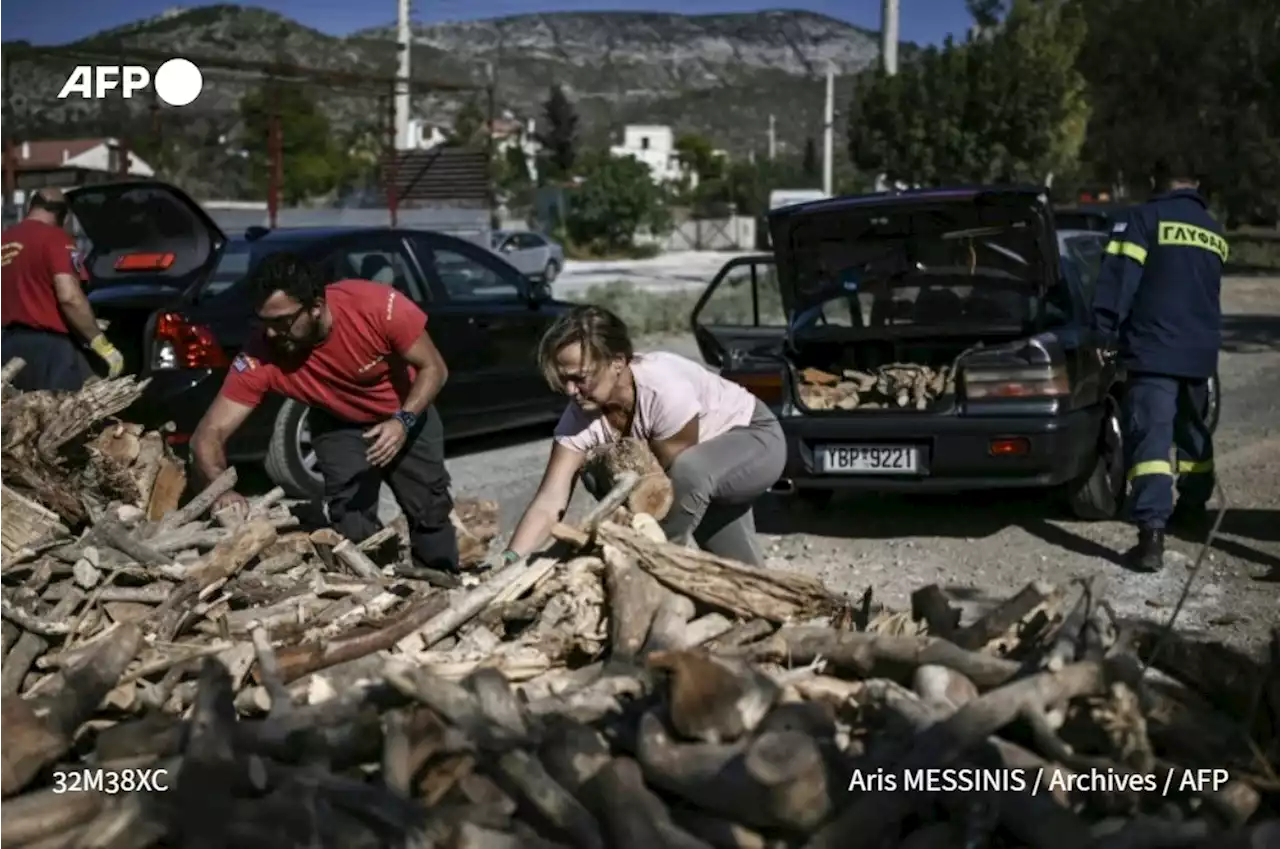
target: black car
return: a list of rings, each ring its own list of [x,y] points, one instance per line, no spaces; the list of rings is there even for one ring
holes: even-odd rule
[[[184,445],[218,391],[229,365],[250,334],[252,315],[245,292],[247,272],[267,254],[288,249],[317,262],[329,281],[360,277],[394,286],[428,312],[430,332],[450,368],[450,377],[437,402],[449,439],[555,420],[565,403],[542,381],[534,360],[537,342],[549,323],[571,305],[551,299],[548,286],[534,283],[488,249],[461,238],[433,232],[386,228],[251,228],[241,236],[227,236],[189,196],[169,184],[148,181],[87,186],[68,193],[70,205],[92,247],[86,259],[92,278],[88,295],[110,338],[124,354],[128,370],[151,379],[142,398],[123,415],[154,428],[172,421],[171,444]],[[274,396],[252,413],[227,447],[232,462],[262,461],[275,483],[299,498],[316,494],[322,483],[315,469],[305,406]]]
[[[776,211],[769,216],[774,254],[734,259],[718,275],[694,307],[693,330],[704,359],[772,405],[788,434],[789,458],[779,490],[821,502],[836,490],[943,491],[1033,487],[1060,488],[1075,515],[1092,520],[1115,516],[1125,489],[1119,418],[1124,373],[1105,356],[1090,329],[1091,290],[1096,269],[1080,252],[1061,253],[1053,215],[1040,188],[1003,187],[913,191],[817,201]],[[839,374],[843,368],[871,369],[892,363],[956,366],[955,388],[923,408],[820,410],[806,408],[798,389],[801,371],[810,367]]]

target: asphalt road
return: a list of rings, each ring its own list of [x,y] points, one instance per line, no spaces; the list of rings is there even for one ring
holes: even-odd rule
[[[956,588],[956,594],[971,598],[990,593],[1005,596],[1034,578],[1062,582],[1089,575],[1122,615],[1164,618],[1174,605],[1199,546],[1193,540],[1170,540],[1169,566],[1159,575],[1133,574],[1119,564],[1119,555],[1132,541],[1132,529],[1119,522],[1086,523],[1067,519],[1051,499],[1035,492],[923,497],[847,496],[819,512],[767,497],[757,510],[757,523],[774,565],[818,574],[833,588],[858,596],[870,585],[877,599],[894,607],[907,607],[911,591],[931,581]],[[1220,539],[1208,556],[1178,624],[1199,629],[1231,642],[1257,647],[1280,612],[1280,278],[1229,279],[1224,287],[1223,412],[1216,441],[1220,481],[1228,502]],[[495,499],[501,504],[503,535],[508,534],[536,489],[550,446],[550,426],[453,445],[447,462],[457,496]],[[657,346],[697,357],[690,338],[665,339]],[[570,513],[585,510],[591,499],[579,491]]]

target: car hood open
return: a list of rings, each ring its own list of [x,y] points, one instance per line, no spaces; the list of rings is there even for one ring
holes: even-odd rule
[[[780,209],[769,214],[770,234],[776,258],[781,299],[791,324],[797,316],[838,298],[903,284],[922,285],[938,280],[964,278],[965,287],[976,289],[989,280],[994,288],[1040,296],[1056,283],[1059,272],[1051,209],[1043,191],[1032,187],[933,189],[821,200]]]
[[[90,243],[86,263],[94,285],[109,285],[125,282],[135,284],[145,280],[167,286],[182,286],[192,275],[208,265],[225,240],[225,235],[204,209],[182,190],[161,181],[128,181],[80,186],[66,191],[70,210]]]

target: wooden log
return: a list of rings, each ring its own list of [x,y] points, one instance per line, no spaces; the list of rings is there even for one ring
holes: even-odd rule
[[[3,669],[0,673],[0,695],[7,699],[19,693],[22,683],[33,664],[49,647],[49,643],[39,634],[25,630],[4,659]],[[51,622],[67,621],[84,598],[84,593],[71,586],[62,598],[57,601],[47,618]]]
[[[930,635],[944,639],[952,639],[958,627],[960,619],[960,611],[952,607],[944,591],[936,584],[930,584],[913,592],[911,596],[912,617],[926,623]]]
[[[584,465],[584,472],[589,472],[603,489],[611,489],[622,473],[629,472],[636,474],[639,478],[637,485],[627,497],[625,503],[626,509],[633,514],[647,514],[659,520],[665,517],[675,498],[669,478],[645,441],[631,437],[627,437],[615,442],[609,443],[592,452]]]
[[[26,363],[24,359],[20,357],[14,357],[4,363],[0,370],[0,384],[10,384],[19,372],[25,367]]]
[[[1015,595],[997,605],[972,624],[956,633],[952,640],[959,647],[967,650],[976,651],[1002,636],[1057,594],[1057,590],[1052,584],[1037,580],[1028,584]]]
[[[1107,689],[1107,676],[1102,665],[1081,662],[1054,673],[1043,673],[1008,683],[967,704],[946,720],[933,725],[917,736],[909,752],[893,768],[904,770],[945,766],[1018,717],[1079,696],[1103,694]],[[887,834],[893,833],[920,801],[915,794],[904,791],[892,793],[867,793],[857,798],[819,831],[806,845],[806,849],[856,849],[878,846]]]
[[[682,648],[687,645],[690,622],[696,611],[693,601],[687,597],[662,589],[663,597],[655,613],[642,651],[646,654],[651,652]]]
[[[39,771],[59,758],[69,749],[79,726],[90,718],[105,695],[115,687],[125,668],[137,653],[142,635],[136,626],[124,624],[80,663],[61,672],[62,686],[55,695],[22,702],[13,697],[4,700],[3,731],[4,740],[2,785],[0,794],[7,798],[23,789]]]
[[[603,826],[609,846],[615,849],[650,849],[657,846],[672,849],[712,849],[709,844],[688,833],[674,822],[666,804],[646,786],[640,766],[632,758],[614,758],[605,763],[582,790],[589,806]]]
[[[76,833],[77,828],[91,821],[103,808],[107,800],[106,794],[91,791],[79,793],[58,792],[53,788],[32,791],[17,797],[6,799],[0,809],[0,829],[7,845],[28,846],[69,833]]]
[[[210,509],[215,501],[225,493],[234,489],[237,482],[237,473],[234,466],[227,469],[183,507],[170,513],[161,520],[154,530],[156,534],[177,528],[197,519]]]
[[[718,657],[701,650],[691,649],[679,651],[661,651],[650,654],[646,659],[648,668],[662,671],[669,679],[669,715],[673,728],[684,738],[711,743],[730,742],[750,733],[776,704],[781,694],[779,686],[770,678],[741,660]]]
[[[287,683],[311,673],[342,663],[390,649],[440,614],[448,607],[448,598],[442,593],[437,593],[420,600],[391,622],[375,630],[341,639],[288,647],[278,652],[281,674]]]
[[[601,542],[614,547],[633,558],[638,565],[669,589],[724,612],[744,618],[760,618],[779,623],[821,615],[837,608],[840,601],[817,578],[790,572],[752,567],[673,543],[658,544],[629,528],[611,523],[602,523],[599,532]]]
[[[609,626],[610,632],[610,653],[616,660],[630,662],[640,654],[657,611],[663,600],[663,589],[645,572],[637,567],[633,560],[611,546],[605,546],[603,553],[606,569],[605,578],[610,608]]]
[[[637,739],[637,756],[648,783],[671,792],[711,813],[751,827],[790,829],[805,834],[825,819],[832,806],[832,785],[816,742],[800,732],[769,732],[734,744],[678,743],[669,735],[658,716],[651,710],[642,717]]]
[[[808,664],[820,656],[837,668],[862,678],[875,677],[888,664],[910,669],[927,664],[941,665],[963,674],[980,688],[997,687],[1016,676],[1020,668],[1017,662],[961,649],[949,642],[930,637],[891,637],[875,634],[851,632],[838,632],[833,629],[803,626],[782,628],[771,637],[747,647],[745,655],[755,661],[783,661]]]
[[[272,544],[277,538],[276,530],[270,523],[263,520],[252,520],[240,526],[228,538],[221,542],[193,568],[188,573],[186,578],[153,614],[153,622],[156,633],[161,640],[171,641],[180,629],[184,617],[188,612],[188,603],[218,581],[225,582]]]

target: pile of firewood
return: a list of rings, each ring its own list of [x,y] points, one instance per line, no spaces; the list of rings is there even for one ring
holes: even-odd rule
[[[654,517],[627,507],[643,474],[615,467],[610,492],[580,522],[557,525],[546,553],[498,569],[468,586],[443,588],[403,570],[398,554],[378,544],[355,545],[330,531],[294,531],[275,502],[257,498],[248,517],[208,517],[209,490],[158,519],[111,501],[84,528],[7,548],[3,572],[3,836],[12,847],[291,846],[376,847],[842,847],[1263,847],[1275,840],[1280,749],[1280,678],[1276,668],[1142,621],[1119,621],[1087,586],[1032,585],[991,607],[954,599],[936,585],[916,592],[911,611],[884,610],[869,593],[854,603],[807,575],[745,566],[665,541]],[[1006,786],[967,790],[950,782],[978,775],[1003,776]],[[66,444],[97,440],[101,424]]]
[[[800,371],[799,396],[805,407],[815,410],[892,410],[901,409],[928,410],[940,399],[953,395],[955,390],[955,368],[949,365],[937,370],[923,364],[895,363],[869,371],[846,369],[839,375],[813,368]]]

